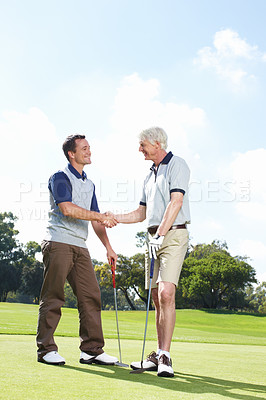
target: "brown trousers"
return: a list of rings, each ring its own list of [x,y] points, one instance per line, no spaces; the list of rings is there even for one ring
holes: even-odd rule
[[[42,248],[44,267],[44,278],[40,298],[39,317],[38,321],[37,336],[38,357],[40,358],[50,351],[57,351],[58,349],[53,336],[59,322],[61,315],[61,308],[64,303],[64,285],[67,279],[78,301],[78,306],[80,327],[79,332],[81,342],[79,350],[87,352],[92,355],[98,355],[103,353],[104,340],[103,336],[101,320],[101,298],[99,286],[97,281],[88,250],[85,248],[52,241],[43,241]]]

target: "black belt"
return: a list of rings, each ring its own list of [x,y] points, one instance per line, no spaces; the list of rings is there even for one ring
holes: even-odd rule
[[[172,227],[168,230],[184,229],[187,229],[186,224],[182,224],[178,225],[176,225],[170,226]],[[148,228],[148,233],[151,233],[149,234],[154,235],[156,233],[159,226],[153,226]]]

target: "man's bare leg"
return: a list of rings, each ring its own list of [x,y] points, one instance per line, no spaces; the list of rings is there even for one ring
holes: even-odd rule
[[[167,282],[159,282],[158,287],[158,304],[159,304],[157,335],[158,333],[159,348],[168,352],[170,352],[170,348],[176,320],[175,303],[175,295],[176,287],[173,283]],[[156,320],[157,323],[157,317]]]
[[[155,307],[155,319],[156,323],[157,339],[157,350],[160,349],[161,349],[162,339],[162,331],[161,331],[159,322],[160,318],[160,308],[158,296],[158,288],[154,288],[153,290],[152,288],[152,297]]]

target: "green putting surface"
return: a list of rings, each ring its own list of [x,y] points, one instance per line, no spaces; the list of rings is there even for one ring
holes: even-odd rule
[[[79,338],[61,337],[56,338],[60,354],[66,358],[66,366],[49,366],[36,361],[35,337],[27,335],[0,335],[0,354],[1,364],[0,385],[1,389],[0,399],[41,400],[58,399],[62,400],[101,399],[142,399],[202,399],[206,400],[231,399],[249,400],[266,398],[265,371],[266,346],[237,345],[173,342],[171,353],[175,374],[174,378],[158,378],[155,372],[146,372],[138,375],[130,374],[130,369],[113,366],[83,365],[79,363]],[[126,363],[141,359],[142,341],[122,340],[122,360]],[[118,345],[116,339],[107,339],[105,349],[107,353],[118,356]],[[154,349],[155,343],[147,340],[146,347],[146,354]]]
[[[227,399],[244,400],[266,399],[266,369],[265,365],[266,355],[266,317],[218,311],[176,310],[177,318],[171,352],[175,374],[174,378],[158,378],[155,371],[135,375],[130,373],[130,369],[114,366],[84,365],[79,363],[78,310],[64,308],[62,317],[56,333],[55,339],[59,347],[59,352],[66,360],[66,366],[50,366],[37,362],[35,337],[38,314],[38,306],[21,304],[0,303],[0,399],[7,400],[80,400],[84,399],[115,400],[131,399],[144,400],[162,399],[215,400]],[[141,357],[146,311],[118,311],[123,363],[129,364],[133,361],[140,361]],[[102,316],[104,335],[106,340],[105,351],[109,354],[119,357],[115,315],[115,311],[103,311]],[[156,349],[156,342],[154,312],[151,311],[149,317],[145,355]]]

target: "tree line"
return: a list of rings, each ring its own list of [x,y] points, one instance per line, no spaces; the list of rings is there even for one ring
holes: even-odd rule
[[[266,313],[266,281],[254,288],[257,282],[255,269],[248,263],[248,258],[238,256],[234,257],[230,254],[226,243],[215,240],[210,244],[199,244],[189,247],[185,259],[176,293],[176,308],[215,309],[239,310],[260,313]],[[16,218],[11,212],[0,213],[0,301],[31,303],[38,304],[43,276],[43,264],[36,259],[36,254],[41,251],[39,244],[33,241],[28,242],[25,246],[16,239],[19,232],[15,229]],[[147,293],[144,287],[144,275],[145,255],[142,251],[130,257],[118,254],[116,274],[116,280],[118,308],[122,310],[137,310],[146,309],[147,303]],[[111,271],[111,267],[107,264],[93,259],[94,268],[101,289],[102,303],[102,309],[114,309],[114,300]],[[67,282],[65,288],[65,307],[76,307],[76,299],[70,286]],[[142,249],[145,245],[146,237],[145,232],[138,232],[136,236],[136,246]]]

